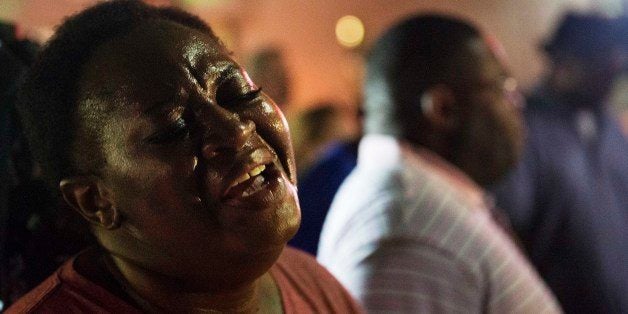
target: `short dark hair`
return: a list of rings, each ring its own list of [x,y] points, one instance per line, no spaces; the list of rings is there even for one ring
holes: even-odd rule
[[[434,14],[411,16],[392,27],[374,44],[367,58],[367,69],[365,91],[365,132],[370,133],[391,133],[397,137],[409,133],[417,133],[416,128],[423,122],[415,120],[421,118],[420,98],[424,91],[437,84],[451,85],[465,78],[460,72],[471,63],[468,44],[471,39],[481,38],[481,34],[471,25],[456,18]],[[407,118],[408,113],[412,119]]]
[[[82,149],[80,161],[78,162],[75,142],[79,138],[78,109],[78,83],[85,65],[94,51],[104,43],[129,33],[141,23],[150,20],[163,20],[173,22],[205,33],[220,43],[208,25],[197,17],[178,9],[170,7],[153,7],[136,0],[119,0],[100,3],[67,19],[57,30],[54,36],[43,48],[21,87],[18,106],[34,155],[41,165],[45,175],[52,185],[57,186],[64,177],[80,174],[93,174],[101,169],[105,162],[98,147],[99,139],[82,136],[92,143],[80,143]]]

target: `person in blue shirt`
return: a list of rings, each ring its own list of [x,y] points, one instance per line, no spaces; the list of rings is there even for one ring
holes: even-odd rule
[[[570,14],[566,16],[553,37],[544,47],[552,63],[547,79],[527,101],[525,112],[528,134],[524,156],[516,169],[502,183],[495,187],[497,205],[509,214],[512,224],[531,260],[558,298],[567,313],[628,313],[628,141],[623,135],[607,103],[613,82],[622,69],[623,52],[614,29],[615,21],[600,17]]]
[[[290,240],[289,245],[296,247],[313,255],[317,253],[320,235],[326,217],[335,195],[342,183],[351,172],[357,164],[358,146],[362,133],[363,110],[360,103],[352,116],[357,127],[355,135],[343,140],[335,140],[330,143],[326,144],[320,155],[303,173],[299,178],[298,187],[298,195],[301,208],[302,223],[296,235]],[[314,135],[325,132],[325,130],[312,130]],[[329,110],[322,111],[318,109],[322,113],[329,112]],[[330,112],[337,113],[335,109]],[[357,103],[362,102],[358,99]]]
[[[298,194],[301,207],[302,223],[298,232],[291,240],[289,244],[316,256],[321,231],[326,217],[334,197],[338,189],[342,183],[355,167],[357,163],[357,157],[359,138],[351,141],[342,141],[333,143],[327,148],[322,157],[311,167],[300,181],[298,187]]]

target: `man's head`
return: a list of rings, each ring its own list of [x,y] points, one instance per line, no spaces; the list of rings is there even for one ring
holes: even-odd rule
[[[518,114],[511,97],[516,85],[513,79],[509,78],[495,52],[495,48],[472,26],[454,18],[434,15],[424,15],[409,18],[390,29],[376,42],[367,60],[367,75],[365,89],[365,132],[392,135],[434,151],[463,170],[480,184],[490,184],[505,173],[513,164],[521,149],[521,128]]]
[[[564,101],[577,106],[598,106],[603,103],[610,92],[614,81],[620,72],[622,65],[622,43],[627,39],[620,37],[621,31],[617,22],[603,16],[568,14],[564,18],[551,38],[543,47],[552,62],[549,85],[552,91]]]
[[[46,172],[59,187],[66,201],[89,221],[100,244],[114,256],[138,267],[179,280],[190,289],[229,289],[257,278],[270,267],[298,226],[299,212],[294,189],[295,178],[294,159],[285,119],[275,104],[252,83],[245,71],[235,62],[207,25],[195,17],[171,8],[154,8],[137,1],[113,1],[100,4],[67,20],[44,49],[23,87],[20,110]]]

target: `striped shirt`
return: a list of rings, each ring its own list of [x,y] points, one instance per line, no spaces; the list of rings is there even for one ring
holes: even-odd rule
[[[318,254],[318,260],[331,271],[371,313],[555,313],[561,311],[554,297],[512,241],[492,219],[482,190],[460,171],[427,150],[418,150],[389,137],[378,135],[369,135],[360,142],[358,165],[341,187],[335,198],[322,231]]]

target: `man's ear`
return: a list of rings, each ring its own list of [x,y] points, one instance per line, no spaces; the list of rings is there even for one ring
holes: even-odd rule
[[[454,93],[450,88],[444,85],[436,85],[429,88],[422,94],[420,101],[421,109],[424,117],[436,131],[443,131],[447,132],[456,128],[458,124],[458,110],[455,108],[456,104]]]
[[[101,181],[96,178],[85,176],[79,176],[63,179],[60,183],[60,189],[64,198],[67,203],[91,223],[107,229],[115,229],[119,227],[120,223],[120,215],[119,211],[113,204],[111,200],[111,194]]]

